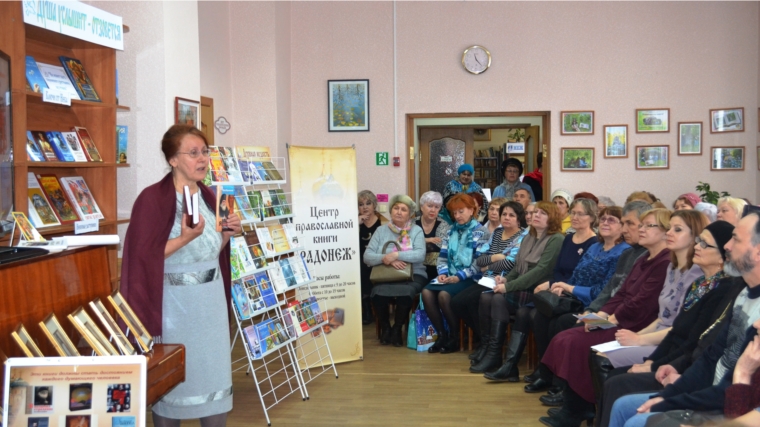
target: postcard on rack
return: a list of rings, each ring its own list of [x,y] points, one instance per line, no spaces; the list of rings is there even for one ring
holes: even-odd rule
[[[58,136],[60,133],[51,131],[47,131],[45,135],[48,141],[55,152],[56,156],[62,161],[73,162],[74,158],[72,153],[68,146],[63,139]]]
[[[238,312],[240,320],[245,320],[250,318],[252,314],[252,306],[251,302],[248,298],[248,294],[240,282],[233,282],[232,287],[232,297]]]
[[[85,153],[87,157],[90,161],[94,161],[101,162],[103,161],[97,148],[95,143],[87,129],[83,127],[74,127],[72,130],[76,133],[79,138],[81,144],[84,148]]]
[[[27,189],[29,204],[29,218],[36,227],[40,228],[61,225],[55,213],[38,182],[33,172],[29,172],[27,179]]]
[[[60,160],[58,157],[50,142],[48,141],[44,131],[30,131],[35,142],[38,146],[41,152],[45,157],[46,161],[51,161],[55,162]],[[62,159],[59,161],[63,161]]]
[[[83,148],[80,143],[78,136],[75,132],[60,132],[61,137],[65,140],[76,162],[87,162],[88,160]]]
[[[21,234],[26,241],[31,241],[40,242],[45,240],[34,227],[29,221],[26,216],[23,212],[12,212],[12,215],[18,227]]]
[[[84,220],[95,220],[104,219],[104,216],[101,212],[94,198],[83,177],[77,176],[72,177],[61,177],[60,182],[64,190],[72,201],[79,216]]]
[[[43,162],[47,160],[31,132],[32,131],[27,131],[27,142],[26,147],[28,156],[30,161]]]
[[[36,177],[44,193],[59,219],[62,224],[70,224],[80,219],[61,186],[57,178],[54,174],[38,174]]]

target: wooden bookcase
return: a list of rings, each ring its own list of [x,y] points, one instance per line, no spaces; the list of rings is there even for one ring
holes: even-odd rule
[[[21,1],[0,2],[0,49],[11,57],[11,70],[14,185],[14,210],[28,213],[27,180],[28,172],[39,174],[54,174],[58,176],[82,176],[87,183],[105,218],[99,222],[99,234],[116,234],[118,224],[127,223],[129,218],[117,218],[117,167],[127,167],[128,164],[116,164],[116,136],[115,131],[117,110],[129,110],[116,104],[115,83],[116,53],[114,49],[77,39],[23,23]],[[90,77],[102,102],[95,102],[72,100],[70,107],[43,102],[40,94],[26,91],[25,58],[29,54],[38,62],[60,65],[59,55],[79,59]],[[27,161],[26,146],[26,130],[70,131],[73,126],[86,127],[93,139],[104,162],[37,162]],[[109,276],[114,289],[118,284],[117,263],[118,245],[108,247]],[[40,233],[47,238],[73,233],[73,225],[41,228]]]

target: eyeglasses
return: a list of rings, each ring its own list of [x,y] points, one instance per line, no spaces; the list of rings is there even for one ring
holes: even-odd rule
[[[575,212],[571,211],[569,214],[570,217],[582,217],[590,215],[584,212]]]
[[[657,224],[648,224],[640,223],[638,226],[639,230],[640,229],[645,227],[650,229],[653,228],[657,228],[661,227]]]
[[[209,157],[210,151],[209,149],[204,149],[199,151],[197,150],[193,150],[189,152],[177,152],[177,154],[184,154],[189,156],[190,158],[195,159],[202,155],[204,157]]]
[[[515,174],[519,174],[519,169],[515,169],[507,168],[506,171],[506,173]]]
[[[605,223],[612,225],[620,223],[619,219],[613,216],[605,216],[600,218],[600,224]]]
[[[709,244],[698,236],[696,237],[695,238],[695,243],[701,247],[702,249],[711,248],[718,249],[718,247],[713,245],[711,245]]]

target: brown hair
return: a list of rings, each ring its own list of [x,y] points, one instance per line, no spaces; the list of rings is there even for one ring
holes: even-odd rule
[[[560,217],[559,211],[553,202],[544,201],[540,201],[535,204],[536,209],[544,211],[548,216],[546,235],[550,235],[562,232],[562,220]],[[537,233],[534,227],[531,224],[529,234],[534,237],[537,237]]]
[[[582,192],[575,194],[573,197],[574,200],[581,198],[589,199],[594,201],[594,203],[598,204],[599,202],[598,198],[593,194],[589,192]]]
[[[670,218],[671,220],[676,217],[681,218],[685,224],[690,229],[692,236],[692,243],[695,237],[699,235],[709,223],[709,221],[703,213],[695,210],[681,210],[673,212]],[[695,244],[691,244],[688,248],[686,265],[682,266],[679,270],[685,271],[693,266],[694,248]],[[671,251],[671,262],[674,268],[678,268],[679,267],[677,258],[675,252]]]
[[[475,200],[469,195],[464,193],[457,193],[450,198],[446,205],[446,208],[449,212],[453,219],[453,211],[463,208],[473,209],[473,216],[477,208]]]
[[[626,200],[626,203],[630,203],[632,201],[637,200],[641,200],[646,202],[650,204],[653,204],[656,200],[656,198],[652,199],[651,194],[643,191],[637,191],[632,193],[631,193]]]
[[[186,135],[193,135],[202,139],[207,148],[209,145],[205,135],[193,125],[175,124],[166,131],[162,139],[161,145],[161,149],[165,156],[167,162],[177,154],[180,148],[182,140]]]
[[[606,215],[607,216],[612,216],[616,218],[622,222],[623,211],[621,207],[613,206],[609,206],[600,210],[599,215],[600,226],[601,224],[601,218]],[[624,239],[621,232],[621,234],[615,242],[616,245],[622,242]],[[603,237],[599,233],[598,238],[598,242],[604,243]]]

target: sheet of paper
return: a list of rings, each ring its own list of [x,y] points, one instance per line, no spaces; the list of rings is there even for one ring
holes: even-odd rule
[[[485,196],[487,201],[490,203],[491,199],[492,199],[491,192],[490,188],[483,188],[482,190]]]
[[[493,290],[496,285],[495,281],[493,277],[482,277],[478,282],[479,285],[486,287]]]
[[[590,347],[592,349],[602,353],[608,353],[613,351],[628,348],[637,347],[639,346],[623,346],[617,341],[612,341]]]

